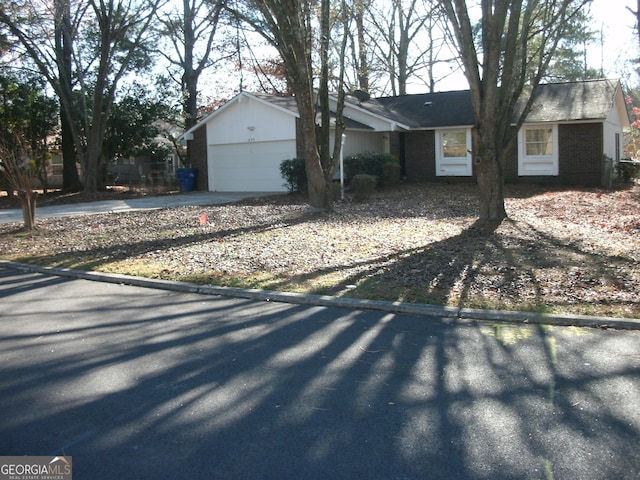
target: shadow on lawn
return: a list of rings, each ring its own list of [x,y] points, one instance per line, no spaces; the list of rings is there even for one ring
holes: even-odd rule
[[[625,315],[640,313],[640,301],[635,293],[639,278],[627,259],[591,252],[577,244],[568,244],[552,234],[543,232],[526,223],[508,220],[500,224],[475,221],[457,235],[416,248],[369,260],[317,269],[294,277],[287,272],[281,274],[274,272],[265,282],[260,278],[255,285],[240,277],[240,285],[273,290],[295,291],[298,285],[311,285],[315,293],[395,301],[402,301],[477,308],[505,308],[523,310],[544,311],[554,307],[580,309],[594,305],[602,308],[596,312],[619,317],[623,308],[630,309]],[[136,240],[133,232],[130,241],[106,247],[98,247],[83,251],[67,251],[50,256],[30,255],[16,260],[77,269],[100,269],[111,263],[154,252],[280,229],[324,218],[332,222],[334,217],[298,212],[286,218],[265,219],[250,227],[206,232],[192,228],[183,235],[171,236],[157,240]],[[418,197],[419,187],[396,190],[378,200],[384,204],[354,204],[336,215],[383,218],[397,218],[411,216],[426,216],[431,219],[453,218],[465,223],[475,199],[474,188],[458,187],[450,201],[434,204],[451,185],[431,185]],[[216,272],[204,271],[200,274],[181,278],[202,283],[231,284],[238,285],[238,280]],[[398,208],[408,203],[399,197],[418,198],[409,209]],[[514,190],[531,193],[545,190],[528,187]],[[269,200],[255,199],[247,205],[260,205]],[[355,285],[356,289],[346,289],[347,285]]]
[[[640,370],[633,357],[608,358],[607,353],[628,347],[627,332],[591,332],[576,336],[571,329],[445,323],[438,320],[386,314],[149,292],[147,298],[138,290],[111,285],[111,291],[96,289],[90,300],[78,300],[78,288],[86,285],[69,280],[52,286],[27,275],[0,269],[0,297],[11,316],[0,316],[2,357],[0,391],[0,450],[5,455],[72,455],[76,477],[97,479],[182,478],[247,479],[424,479],[469,480],[527,478],[631,478],[640,470],[634,405]],[[30,285],[30,290],[15,289],[20,285]]]
[[[640,301],[636,294],[637,282],[632,261],[627,258],[589,251],[577,243],[570,243],[525,223],[506,220],[502,223],[476,221],[457,235],[417,248],[399,251],[392,255],[359,264],[318,270],[297,278],[302,284],[344,269],[360,268],[359,273],[349,276],[333,289],[317,292],[342,295],[357,298],[412,302],[475,308],[505,308],[530,311],[546,311],[553,307],[587,309],[596,306],[607,314],[618,316],[626,308],[626,315],[640,313]],[[275,279],[273,289],[290,286],[290,279],[284,278],[281,284]],[[345,285],[356,285],[355,289],[345,289]]]
[[[39,255],[30,253],[24,257],[18,257],[14,261],[36,264],[40,264],[64,268],[95,270],[114,262],[160,250],[175,249],[205,242],[231,238],[245,234],[265,232],[277,228],[282,228],[306,222],[319,214],[312,212],[303,212],[273,221],[265,221],[248,227],[216,230],[211,232],[203,230],[194,232],[195,228],[189,228],[190,233],[182,235],[176,235],[172,232],[168,232],[164,237],[151,240],[141,240],[135,238],[135,232],[132,233],[130,242],[104,246],[99,246],[85,250],[74,250],[56,253],[51,255]],[[18,232],[15,231],[0,232],[0,239],[4,236],[9,238]]]

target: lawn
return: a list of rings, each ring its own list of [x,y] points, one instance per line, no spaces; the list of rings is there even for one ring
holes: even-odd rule
[[[440,305],[640,318],[640,186],[636,184],[611,190],[506,186],[508,219],[497,226],[477,223],[477,193],[475,185],[435,183],[407,185],[377,192],[369,201],[359,203],[349,200],[337,203],[334,214],[317,214],[308,208],[303,198],[287,195],[249,200],[238,204],[200,207],[185,207],[143,212],[117,213],[37,221],[37,232],[22,231],[19,224],[0,224],[0,259],[212,284],[374,299],[428,303]]]

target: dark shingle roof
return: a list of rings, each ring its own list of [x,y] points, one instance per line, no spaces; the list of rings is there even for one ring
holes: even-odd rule
[[[378,98],[363,102],[360,106],[372,112],[404,124],[412,128],[429,128],[451,126],[474,125],[474,118],[469,91],[451,91],[428,94],[418,94]]]
[[[463,126],[475,124],[470,92],[466,90],[370,99],[360,104],[362,108],[417,129],[453,126]],[[527,117],[527,123],[605,119],[614,104],[616,91],[619,84],[617,80],[594,80],[590,81],[540,85],[531,111]]]
[[[470,92],[466,90],[431,93],[427,94],[415,94],[392,97],[374,98],[359,102],[353,97],[348,97],[348,102],[375,114],[413,129],[430,129],[442,127],[467,126],[475,124]],[[527,123],[591,120],[605,120],[615,103],[615,97],[620,81],[604,79],[577,82],[545,84],[539,86],[532,109],[526,119]],[[254,93],[252,95],[296,113],[297,109],[295,98]],[[345,118],[346,128],[359,129],[371,129],[367,125]],[[516,112],[521,111],[521,106],[516,108]]]
[[[615,80],[608,80],[604,79],[580,82],[562,83],[540,85],[535,98],[532,109],[527,117],[527,122],[543,122],[589,120],[597,120],[606,119],[615,102],[615,97],[619,82]]]

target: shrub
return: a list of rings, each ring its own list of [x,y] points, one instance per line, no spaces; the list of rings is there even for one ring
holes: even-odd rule
[[[383,185],[395,185],[400,182],[401,172],[401,168],[399,163],[386,163],[383,167]]]
[[[384,167],[388,164],[397,165],[398,171],[398,180],[399,178],[399,163],[396,157],[390,154],[382,153],[369,152],[354,154],[344,159],[345,175],[348,182],[352,180],[357,175],[363,174],[375,176],[377,185],[387,184],[387,180],[392,180],[391,175],[388,178],[384,168],[395,168],[393,167]]]
[[[308,187],[306,172],[305,160],[300,158],[296,158],[292,159],[288,159],[281,162],[280,167],[280,172],[285,182],[284,186],[292,193],[297,192],[305,192]]]
[[[354,199],[357,201],[363,201],[369,198],[375,190],[376,186],[376,177],[372,175],[364,174],[357,174],[352,178],[351,183],[351,189],[354,195]]]
[[[626,182],[629,182],[636,178],[640,178],[640,162],[629,160],[623,160],[619,162],[618,170],[619,168],[619,175],[622,180]]]

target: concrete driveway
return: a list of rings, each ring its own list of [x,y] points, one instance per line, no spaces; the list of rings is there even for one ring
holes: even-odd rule
[[[36,218],[47,218],[115,212],[139,210],[148,210],[190,205],[207,205],[231,203],[247,198],[272,195],[277,193],[259,192],[192,192],[183,194],[154,196],[121,200],[113,200],[79,203],[64,205],[37,207]],[[23,222],[22,211],[18,209],[0,209],[0,223]]]
[[[370,480],[413,479],[637,479],[640,467],[640,332],[503,324],[219,297],[103,283],[0,268],[0,455],[72,455],[75,479],[365,479]]]

